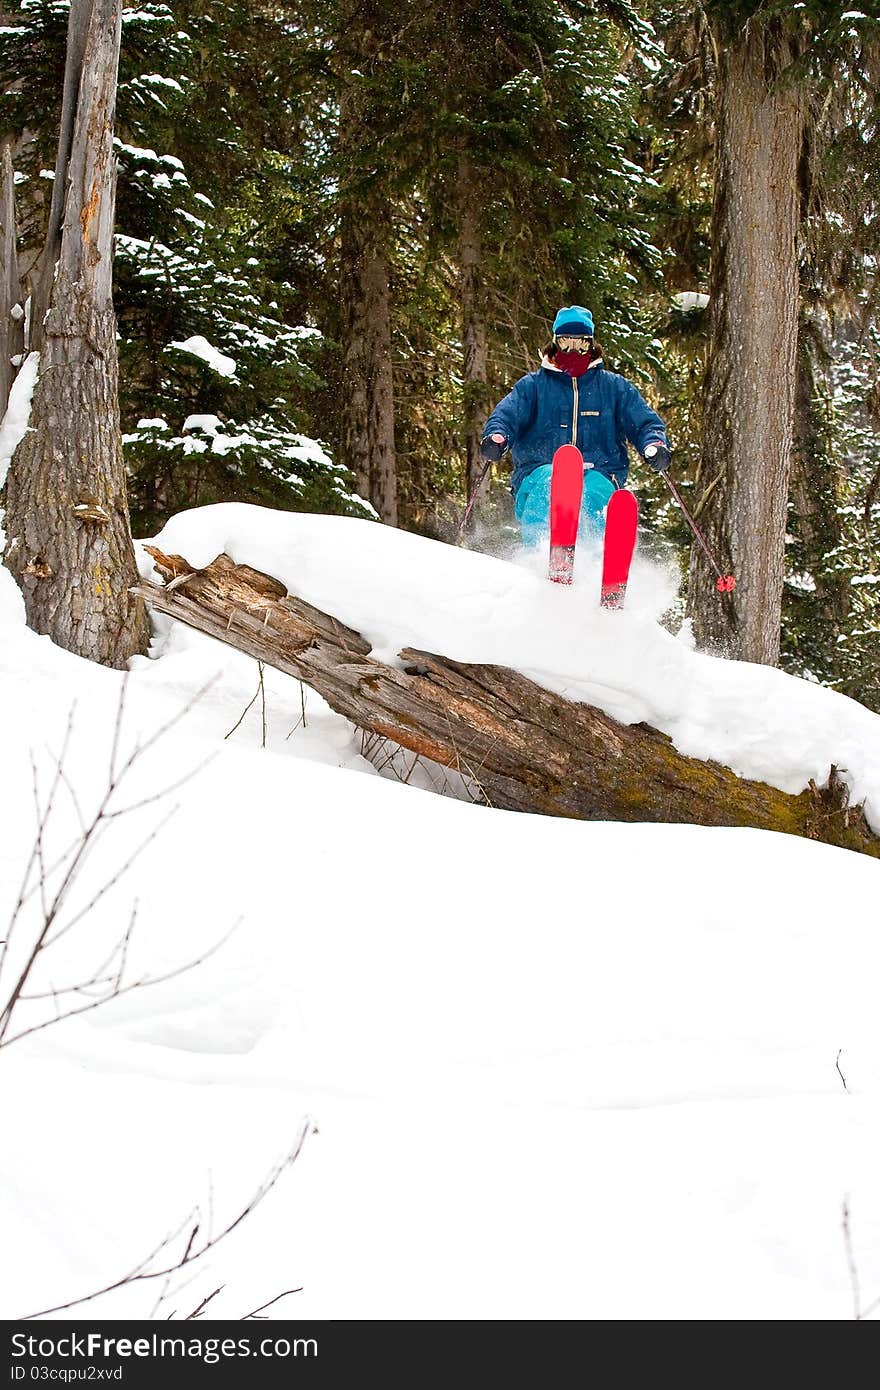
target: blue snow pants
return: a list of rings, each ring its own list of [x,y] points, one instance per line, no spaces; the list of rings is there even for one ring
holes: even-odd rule
[[[517,492],[514,502],[515,515],[522,531],[523,543],[527,546],[535,546],[546,540],[549,532],[551,465],[542,465],[526,475]],[[610,497],[614,490],[614,483],[596,469],[587,469],[585,474],[580,523],[583,535],[598,537],[603,534],[605,521],[604,514]]]

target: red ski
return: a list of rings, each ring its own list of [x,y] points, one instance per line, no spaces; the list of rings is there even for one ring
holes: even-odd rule
[[[605,534],[601,600],[601,607],[620,610],[623,606],[631,562],[635,547],[638,521],[638,504],[635,494],[624,488],[618,488],[611,496],[607,510]]]
[[[551,581],[568,585],[572,584],[575,551],[584,481],[584,463],[580,450],[573,445],[563,445],[555,451],[552,462],[550,509],[550,546],[549,577]]]

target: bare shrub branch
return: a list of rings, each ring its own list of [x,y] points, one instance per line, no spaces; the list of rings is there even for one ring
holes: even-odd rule
[[[33,1320],[80,1306],[127,1286],[158,1279],[167,1279],[193,1265],[215,1249],[257,1209],[285,1171],[296,1162],[309,1135],[318,1131],[310,1116],[303,1120],[295,1142],[266,1174],[250,1198],[217,1234],[203,1234],[200,1208],[196,1208],[140,1262],[122,1276],[87,1294],[24,1316],[20,1321]],[[184,1249],[177,1258],[169,1258],[173,1245],[184,1233],[188,1233]],[[190,1317],[196,1316],[221,1289],[217,1289],[203,1301]],[[150,1268],[158,1260],[159,1268]],[[166,1297],[162,1294],[159,1303]]]
[[[262,748],[265,748],[267,743],[267,729],[266,706],[264,678],[264,663],[258,659],[258,686],[254,695],[245,707],[238,719],[229,731],[224,735],[224,739],[229,739],[241,725],[245,717],[259,697],[261,701]]]
[[[204,695],[210,683],[143,741],[136,739],[127,755],[122,751],[127,680],[122,684],[110,745],[107,782],[92,813],[87,813],[67,769],[75,721],[75,706],[71,708],[59,754],[52,756],[53,772],[44,798],[36,759],[31,756],[32,786],[36,818],[35,836],[6,933],[0,944],[0,1050],[46,1028],[98,1008],[133,991],[168,982],[196,968],[221,949],[239,923],[199,956],[160,974],[129,977],[129,953],[138,917],[137,901],[132,907],[126,926],[103,959],[77,980],[42,983],[49,951],[85,921],[163,830],[179,807],[173,806],[81,905],[71,905],[71,896],[85,865],[110,825],[166,798],[200,771],[204,762],[171,783],[125,804],[116,804],[131,772]],[[268,1172],[249,1199],[221,1229],[214,1233],[213,1194],[210,1185],[205,1210],[196,1207],[135,1266],[97,1290],[26,1315],[24,1320],[38,1319],[78,1307],[127,1286],[148,1281],[162,1281],[154,1316],[167,1300],[172,1281],[180,1287],[180,1279],[233,1232],[263,1201],[287,1167],[295,1163],[309,1134],[318,1131],[307,1117],[293,1145]],[[57,822],[58,798],[62,789],[69,797],[79,831],[59,853],[51,854],[49,840]],[[20,1020],[19,1007],[42,1004],[50,1008],[34,1022]],[[204,1297],[187,1317],[196,1320],[223,1289],[222,1284]],[[253,1319],[295,1290],[286,1290],[244,1316]],[[267,736],[263,668],[260,662],[258,695],[262,695],[263,747]],[[35,910],[36,921],[28,934]]]
[[[861,1304],[861,1296],[859,1276],[855,1259],[850,1227],[849,1199],[845,1196],[842,1206],[842,1226],[847,1263],[849,1271],[853,1297],[854,1313],[854,1320],[865,1320],[880,1307],[880,1297],[876,1298],[870,1304],[863,1308]]]
[[[142,742],[136,740],[126,757],[122,752],[127,676],[122,683],[110,746],[107,783],[91,816],[86,814],[66,768],[74,730],[76,705],[71,707],[59,754],[52,756],[54,769],[44,801],[35,758],[31,757],[33,795],[36,815],[35,837],[0,952],[0,1050],[44,1028],[97,1007],[130,991],[169,981],[203,963],[225,943],[230,933],[200,956],[162,975],[124,979],[137,912],[133,909],[126,927],[103,962],[78,981],[42,986],[35,978],[45,967],[47,952],[83,921],[128,872],[177,811],[173,806],[83,904],[67,916],[71,896],[83,869],[110,824],[167,797],[204,767],[206,760],[174,782],[125,806],[114,804],[129,775],[155,745],[192,710],[214,682],[209,682]],[[51,858],[47,849],[48,836],[54,824],[61,789],[69,794],[80,831],[60,853]],[[36,896],[40,913],[30,941],[25,935],[21,961],[12,969],[11,944],[23,940],[25,910]],[[20,1005],[49,1000],[54,1004],[53,1014],[25,1027],[14,1021]]]
[[[264,1310],[272,1306],[284,1298],[302,1291],[302,1287],[288,1290],[275,1296],[275,1297],[242,1317],[240,1320],[263,1320]]]

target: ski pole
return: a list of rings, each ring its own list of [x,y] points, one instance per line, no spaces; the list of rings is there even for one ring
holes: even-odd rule
[[[492,464],[492,460],[485,460],[484,464],[473,490],[455,536],[456,546],[461,540],[470,515],[481,489],[483,483]]]
[[[730,592],[735,587],[736,581],[733,574],[723,575],[709,549],[704,537],[687,508],[676,486],[665,469],[661,474],[685,518],[694,536],[701,547],[717,577],[716,588],[719,593]]]

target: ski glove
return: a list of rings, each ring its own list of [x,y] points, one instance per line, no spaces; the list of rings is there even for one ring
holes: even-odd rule
[[[654,441],[646,446],[644,453],[644,457],[651,467],[659,473],[663,473],[669,468],[671,460],[670,451],[666,445],[658,441]]]
[[[499,432],[483,438],[480,445],[480,454],[483,459],[493,463],[499,461],[507,448],[507,441]]]

